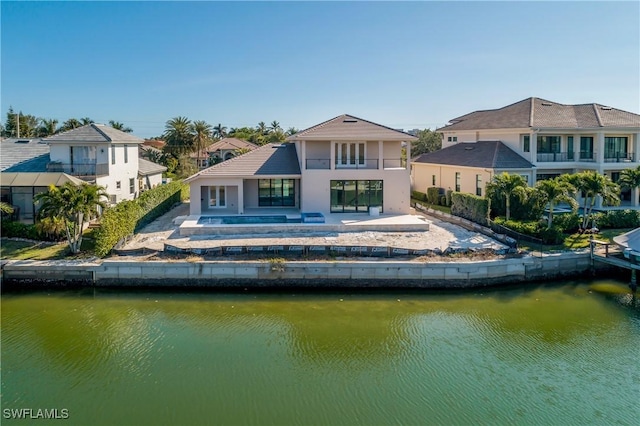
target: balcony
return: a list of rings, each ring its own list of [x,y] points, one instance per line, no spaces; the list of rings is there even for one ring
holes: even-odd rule
[[[336,162],[335,165],[335,169],[358,169],[373,170],[378,169],[379,163],[379,159],[366,159],[354,163],[344,164]],[[330,170],[331,159],[312,159],[310,158],[305,160],[305,165],[307,170]],[[407,164],[406,159],[399,158],[397,159],[383,159],[383,169],[406,169]]]
[[[635,157],[634,153],[626,152],[605,152],[604,162],[610,163],[621,162],[635,162]]]
[[[595,162],[596,154],[595,152],[591,151],[580,151],[579,154],[579,161],[586,162]]]
[[[47,166],[47,172],[62,172],[73,176],[84,177],[90,177],[105,176],[109,174],[109,168],[107,163],[72,163],[50,162]]]
[[[537,162],[562,162],[573,161],[574,156],[572,152],[559,152],[545,153],[537,152]]]

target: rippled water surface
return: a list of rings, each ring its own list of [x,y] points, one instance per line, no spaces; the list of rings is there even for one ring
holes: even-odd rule
[[[24,408],[68,409],[69,418],[59,424],[328,424],[332,425],[381,424],[640,424],[640,304],[628,294],[628,288],[621,282],[597,281],[589,283],[570,282],[477,292],[441,293],[221,294],[217,293],[63,292],[2,295],[2,392],[3,424],[9,424],[4,410]]]

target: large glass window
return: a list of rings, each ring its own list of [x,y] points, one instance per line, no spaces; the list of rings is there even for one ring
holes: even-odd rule
[[[365,150],[366,144],[363,142],[349,142],[347,143],[336,143],[335,148],[335,164],[339,167],[350,167],[365,166]]]
[[[604,157],[608,159],[626,159],[628,154],[627,145],[627,137],[605,137],[605,153]]]
[[[330,205],[331,212],[368,212],[369,207],[379,207],[381,212],[383,207],[383,180],[333,180],[330,182],[331,194],[330,199],[331,207]]]
[[[209,206],[216,208],[222,208],[226,207],[226,186],[210,186],[209,189],[210,193],[209,200]]]
[[[522,140],[523,152],[530,152],[530,135],[526,134],[525,134],[523,135],[522,136]]]
[[[260,179],[258,184],[259,188],[259,206],[295,206],[295,179]]]
[[[455,172],[455,190],[456,192],[460,192],[461,187],[460,180],[461,179],[460,172]]]
[[[581,136],[580,139],[580,159],[589,159],[589,160],[593,159],[593,137]]]
[[[569,160],[573,160],[574,158],[574,137],[572,136],[568,136],[567,139],[567,156]]]
[[[537,153],[560,153],[561,151],[560,146],[561,148],[561,136],[538,136],[537,143]]]

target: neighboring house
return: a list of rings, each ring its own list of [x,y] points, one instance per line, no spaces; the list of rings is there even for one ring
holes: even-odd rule
[[[198,168],[201,169],[208,167],[213,164],[228,160],[236,156],[240,153],[253,150],[259,146],[250,142],[235,138],[224,138],[208,146],[199,153],[195,152],[190,154],[189,156],[196,164],[200,159],[200,164],[197,164]]]
[[[533,181],[535,172],[531,163],[519,155],[500,141],[481,141],[477,142],[462,142],[434,152],[422,154],[412,161],[412,184],[414,189],[426,193],[426,188],[435,187],[482,196],[486,195],[486,184],[491,181],[494,175],[504,172],[522,175],[528,183]]]
[[[243,214],[250,208],[286,209],[304,212],[339,213],[368,212],[370,207],[375,207],[386,213],[407,214],[410,209],[410,177],[405,158],[410,155],[410,142],[418,139],[402,132],[349,115],[342,115],[288,137],[290,143],[265,145],[243,155],[208,168],[185,180],[191,185],[191,215],[219,213]]]
[[[527,174],[518,169],[519,174],[530,175],[529,184],[533,185],[536,181],[555,177],[565,173],[574,173],[586,170],[593,170],[609,176],[616,183],[622,170],[640,165],[640,115],[598,104],[565,105],[533,97],[498,109],[473,112],[451,120],[449,124],[436,130],[443,134],[443,149],[462,142],[469,143],[481,141],[500,141],[532,165]],[[415,190],[426,191],[426,187],[418,185],[438,186],[442,184],[430,185],[433,176],[422,176],[423,173],[431,173],[422,166],[417,165],[413,175]],[[639,190],[622,191],[622,207],[639,206]],[[601,200],[597,200],[596,208],[602,208]],[[473,182],[463,184],[473,189]],[[449,175],[446,179],[456,179]]]
[[[46,190],[48,185],[52,183],[58,186],[66,182],[80,183],[84,182],[95,183],[105,187],[111,204],[127,199],[132,199],[138,196],[140,192],[160,184],[165,167],[138,158],[138,145],[141,140],[130,134],[99,124],[91,124],[43,139],[5,139],[0,144],[0,177],[3,201],[19,208],[18,220],[25,222],[33,222],[35,211],[32,199],[35,194]]]

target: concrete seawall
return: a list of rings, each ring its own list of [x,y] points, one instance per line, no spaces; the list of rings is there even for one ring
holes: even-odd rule
[[[176,262],[109,260],[93,263],[78,263],[70,265],[66,262],[44,261],[9,261],[2,267],[3,288],[48,287],[75,285],[92,286],[143,287],[273,288],[297,287],[302,288],[361,287],[372,288],[468,288],[584,275],[591,271],[591,262],[588,253],[561,253],[541,257],[526,257],[514,259],[502,259],[474,262],[433,262],[423,263],[404,261],[242,261],[201,261],[197,262],[181,261]],[[602,265],[596,265],[599,271],[603,269]]]

